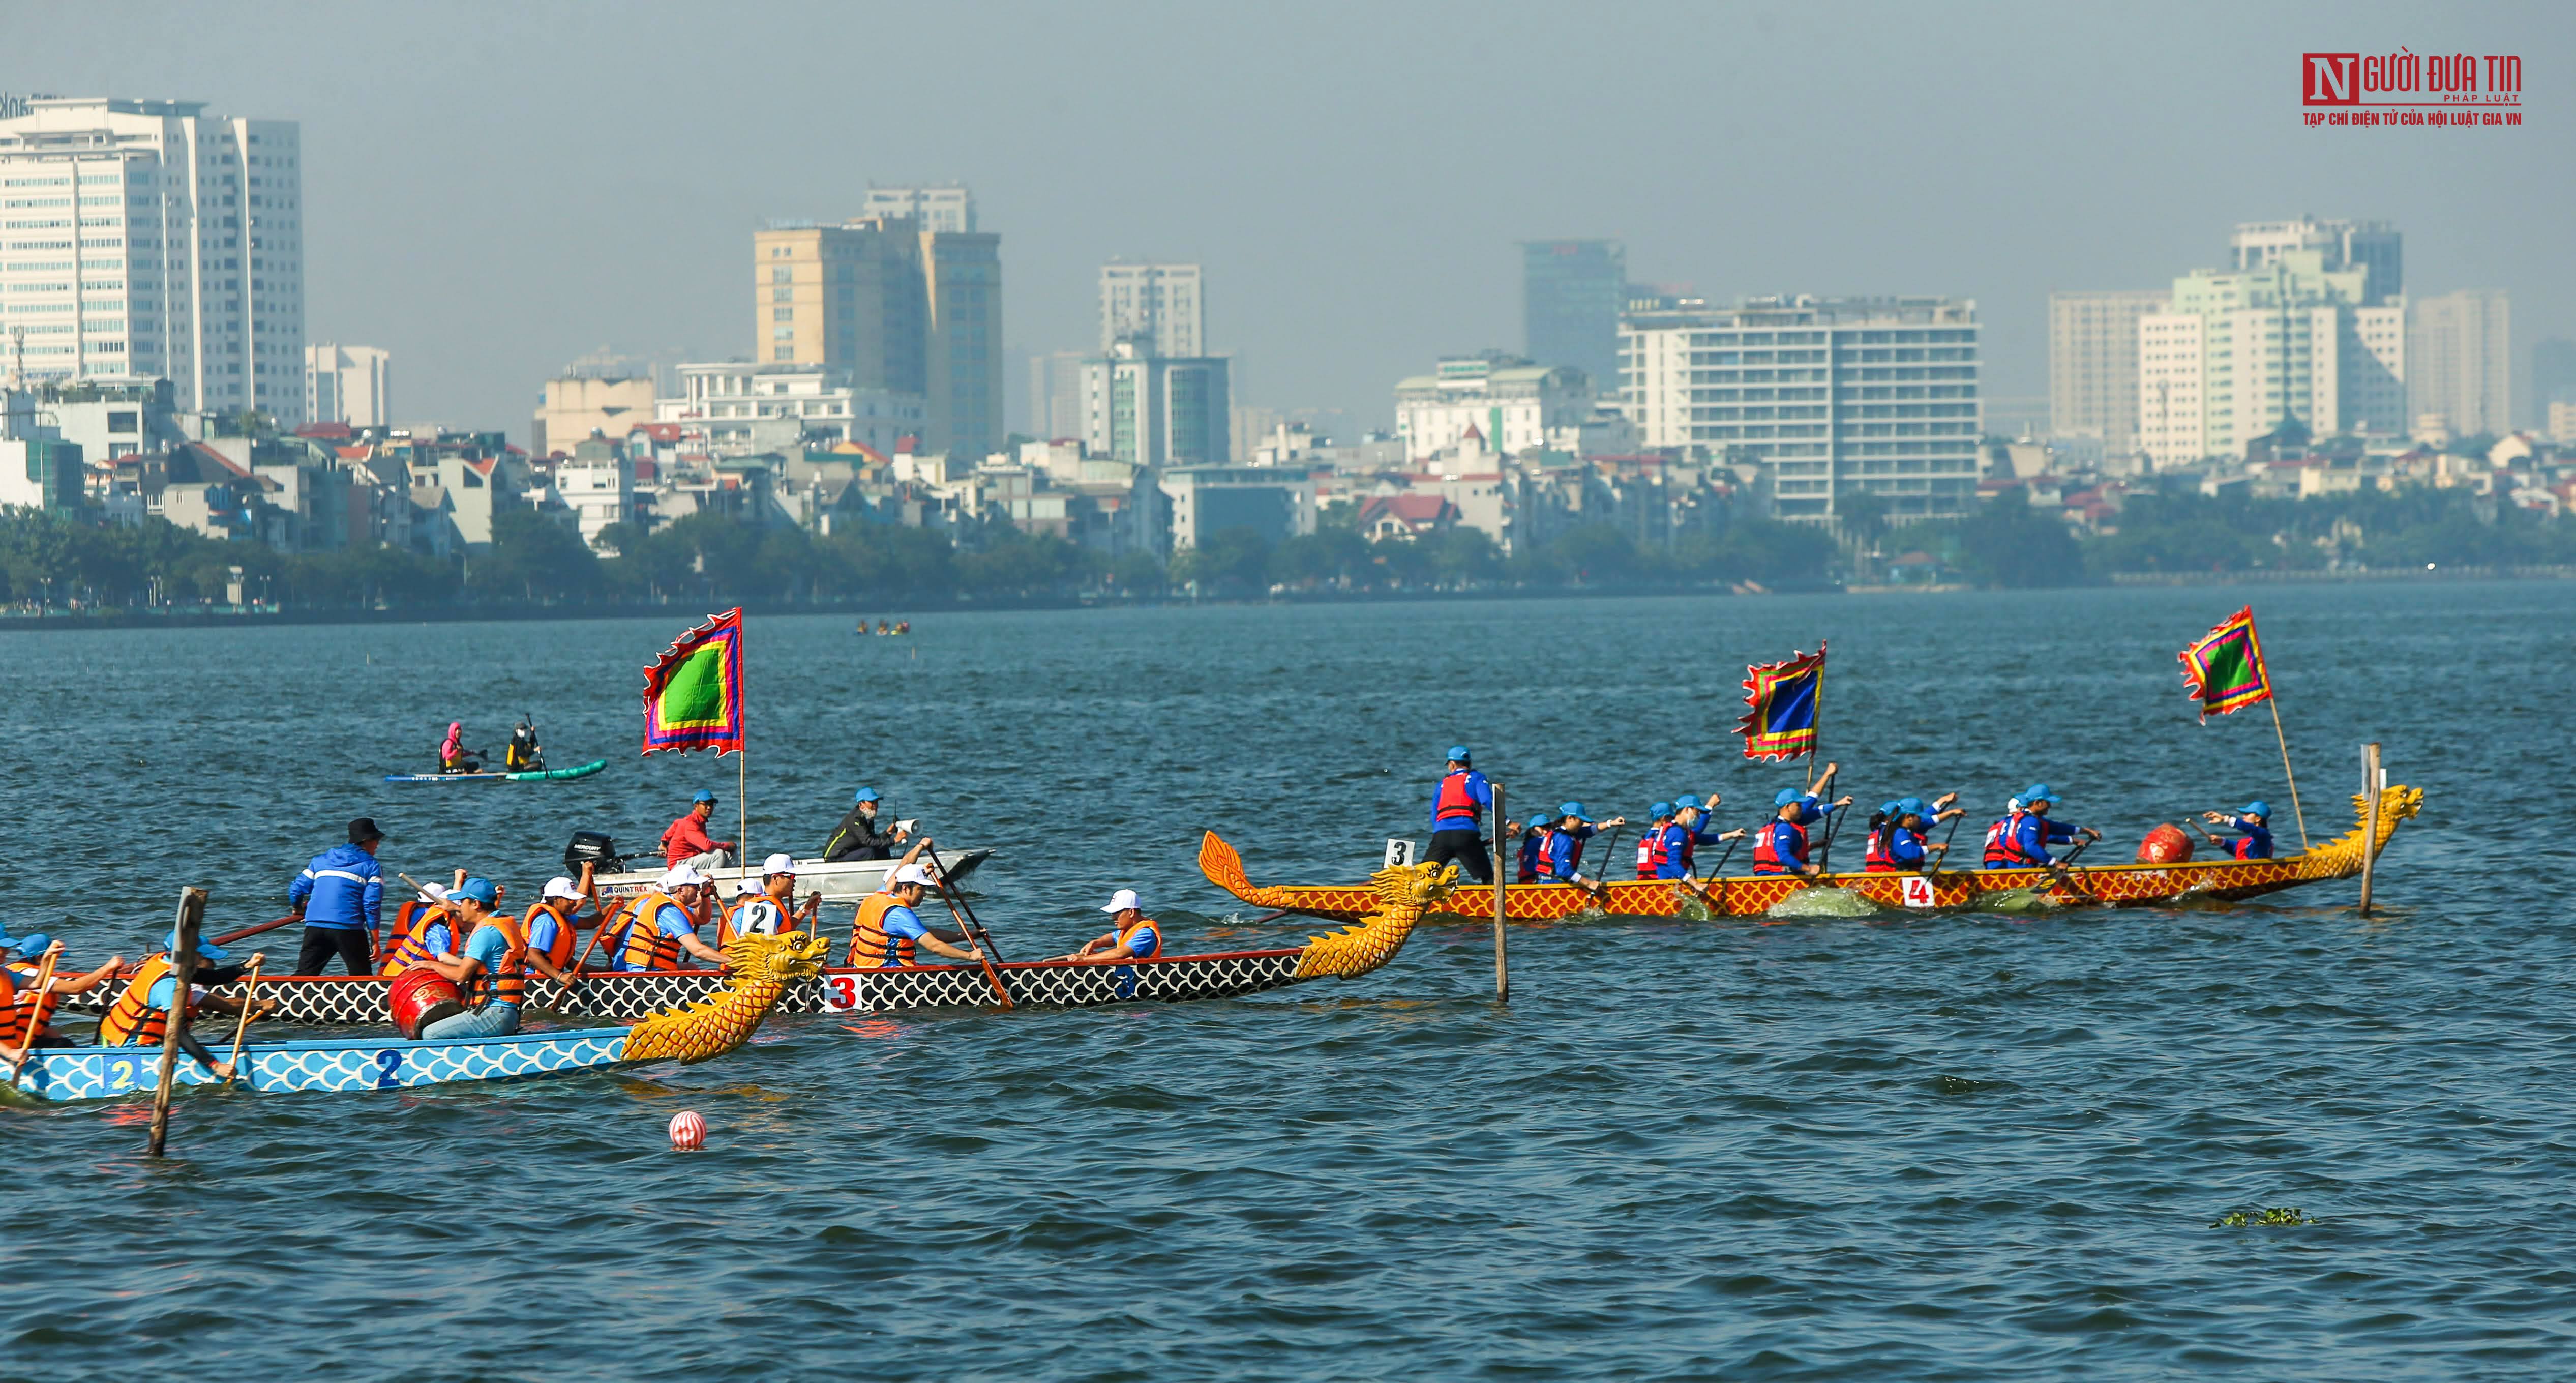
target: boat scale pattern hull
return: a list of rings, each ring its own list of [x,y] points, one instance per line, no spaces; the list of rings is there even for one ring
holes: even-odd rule
[[[244,1049],[240,1083],[262,1093],[407,1089],[440,1084],[528,1079],[599,1069],[621,1063],[628,1035],[623,1028],[530,1033],[448,1041],[340,1041],[251,1044]],[[30,1062],[22,1081],[32,1092],[52,1100],[96,1098],[155,1088],[160,1054],[156,1048],[46,1048]],[[174,1082],[189,1085],[221,1083],[184,1054],[178,1059]]]
[[[1505,888],[1506,919],[1537,924],[1594,912],[1623,917],[1764,916],[1796,893],[1819,888],[1845,889],[1888,911],[1973,910],[2011,894],[2025,901],[2035,895],[2072,906],[2153,904],[2193,897],[2237,901],[2317,881],[2356,877],[2362,869],[2362,824],[2343,837],[2301,855],[2258,861],[2217,860],[2169,865],[2077,865],[2058,875],[2037,869],[1833,873],[1811,880],[1787,876],[1734,876],[1703,881],[1611,880],[1598,893],[1572,884],[1522,884]],[[1204,876],[1247,904],[1329,920],[1350,921],[1375,904],[1369,886],[1257,886],[1250,883],[1235,849],[1210,831],[1203,839],[1199,860]],[[1425,910],[1425,923],[1489,922],[1494,912],[1490,887],[1464,887]],[[2400,822],[2420,812],[2422,791],[2393,785],[2384,791],[2377,818],[2378,844],[2383,847]],[[2368,803],[2356,796],[2356,817],[2368,823]]]

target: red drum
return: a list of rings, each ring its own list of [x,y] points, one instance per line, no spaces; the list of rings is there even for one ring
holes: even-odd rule
[[[433,969],[417,968],[400,973],[393,979],[390,992],[390,1005],[395,1025],[404,1038],[417,1039],[425,1026],[466,1011],[460,993],[454,982]]]
[[[2190,837],[2177,826],[2168,823],[2159,825],[2146,835],[2137,854],[2137,862],[2153,864],[2175,864],[2187,862],[2192,858],[2194,848]]]

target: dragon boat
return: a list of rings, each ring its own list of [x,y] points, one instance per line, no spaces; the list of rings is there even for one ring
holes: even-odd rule
[[[784,1014],[869,1013],[998,1005],[997,983],[1016,1008],[1077,1008],[1136,1002],[1175,1002],[1240,997],[1322,978],[1357,978],[1392,962],[1426,910],[1440,906],[1454,888],[1455,867],[1418,865],[1383,869],[1356,890],[1369,901],[1355,902],[1348,928],[1297,947],[1164,956],[1149,960],[1052,960],[900,966],[827,968],[786,985],[775,1005]],[[674,969],[623,972],[585,971],[573,987],[530,973],[525,982],[528,1009],[570,1016],[631,1019],[722,991],[728,978],[719,971]],[[278,1005],[269,1019],[315,1026],[390,1024],[392,979],[379,976],[260,977],[255,994]],[[103,1012],[122,982],[67,999],[64,1008]],[[241,983],[214,988],[223,997],[240,997]]]
[[[2169,864],[2073,865],[2053,872],[2042,868],[1830,873],[1813,879],[1770,875],[1727,876],[1698,881],[1613,879],[1594,889],[1567,883],[1517,884],[1505,888],[1506,918],[1513,922],[1543,923],[1594,911],[1622,917],[1687,917],[1695,904],[1715,916],[1761,917],[1798,892],[1842,888],[1885,910],[1974,910],[2007,894],[2073,905],[2148,905],[2194,897],[2237,901],[2315,882],[2356,877],[2363,869],[2363,838],[2372,818],[2368,797],[2355,794],[2356,828],[2331,842],[2296,855],[2262,860],[2223,859]],[[1370,906],[1367,886],[1255,886],[1248,880],[1238,851],[1210,831],[1203,839],[1198,863],[1207,879],[1249,905],[1329,920],[1349,920]],[[1490,890],[1481,886],[1449,894],[1426,910],[1425,924],[1491,922],[1493,906]],[[2390,785],[2378,801],[2376,849],[2383,848],[2400,823],[2421,811],[2422,790]]]
[[[806,933],[738,938],[726,951],[731,967],[720,985],[655,1009],[630,1027],[570,1029],[462,1039],[364,1039],[246,1044],[234,1080],[260,1093],[409,1089],[438,1084],[528,1079],[668,1060],[691,1065],[727,1054],[745,1043],[787,992],[813,981],[829,941]],[[160,1052],[150,1047],[40,1048],[30,1055],[19,1081],[50,1100],[98,1098],[151,1089],[157,1082]],[[174,1072],[177,1084],[219,1084],[210,1072],[182,1055]]]

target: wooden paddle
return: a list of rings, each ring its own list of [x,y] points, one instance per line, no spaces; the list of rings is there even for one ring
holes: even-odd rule
[[[246,1038],[246,1030],[257,1004],[256,986],[265,961],[265,952],[254,954],[243,980],[242,1005],[231,1051],[231,1074],[227,1078],[227,1084],[241,1076],[241,1060]]]
[[[1933,876],[1946,858],[1947,848],[1953,843],[1959,824],[1966,818],[1963,808],[1959,815],[1952,818],[1950,828],[1943,841],[1943,848],[1939,851],[1927,851],[1921,874],[1927,878]]]
[[[273,921],[249,926],[223,933],[211,938],[212,943],[221,946],[261,934],[300,920],[301,914],[290,914]]]
[[[973,916],[971,906],[965,905],[962,895],[952,887],[946,869],[935,848],[926,850],[935,872],[934,877],[942,897],[971,940],[976,941],[983,970],[1006,1012],[1016,1007],[995,968],[997,953],[989,934]]]
[[[21,1046],[11,1060],[11,1084],[13,1091],[26,1064],[37,1045],[48,1016],[44,1000],[63,944],[57,940],[50,944],[41,957],[30,1005],[29,1018],[21,1038]]]

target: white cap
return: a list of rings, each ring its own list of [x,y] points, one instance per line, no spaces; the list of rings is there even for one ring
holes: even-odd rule
[[[435,884],[426,884],[420,886],[419,892],[433,902],[443,904],[449,901],[449,891],[446,887]]]
[[[761,892],[761,886],[756,882],[746,877],[738,877],[730,882],[731,895],[737,898]]]
[[[763,875],[796,874],[796,861],[791,854],[784,852],[770,854],[763,863]]]
[[[904,865],[895,871],[888,881],[888,888],[900,885],[918,885],[925,888],[935,888],[936,884],[927,872],[918,864]]]
[[[559,876],[547,881],[541,892],[541,899],[562,899],[578,901],[584,896],[577,890],[569,877]]]
[[[1100,910],[1106,913],[1115,914],[1142,907],[1137,894],[1133,889],[1120,889],[1114,893],[1109,903]]]
[[[701,885],[709,882],[708,877],[692,865],[684,863],[671,867],[662,877],[660,883],[663,888],[675,888],[692,884]]]

